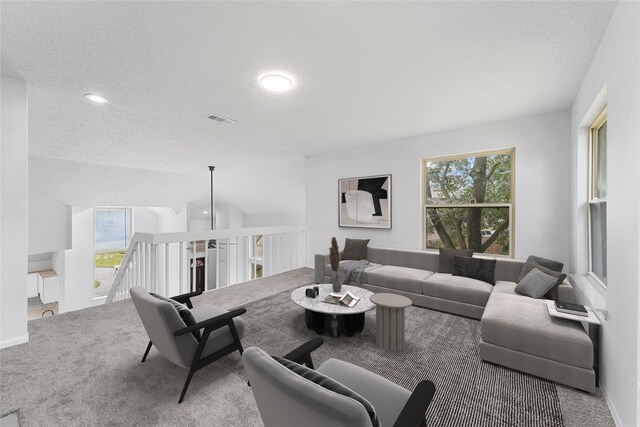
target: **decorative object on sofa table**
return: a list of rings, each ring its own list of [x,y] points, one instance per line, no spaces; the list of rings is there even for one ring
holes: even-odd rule
[[[333,292],[340,292],[341,288],[341,284],[338,278],[338,273],[340,258],[339,250],[336,238],[332,237],[331,241],[331,245],[329,253],[331,267],[332,269],[332,276]]]
[[[339,179],[339,227],[357,227],[391,229],[391,175],[380,175],[364,177]]]

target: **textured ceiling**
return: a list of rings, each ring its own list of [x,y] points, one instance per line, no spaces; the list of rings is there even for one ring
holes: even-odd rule
[[[610,2],[288,2],[2,2],[2,72],[29,82],[31,163],[39,167],[30,173],[33,188],[71,204],[143,204],[171,206],[208,195],[207,165],[216,164],[217,193],[246,213],[304,213],[304,156],[318,153],[565,108],[571,104],[616,3]],[[271,69],[287,70],[295,77],[296,89],[286,94],[267,93],[257,86],[257,76]],[[91,105],[82,96],[88,92],[102,93],[112,101],[105,105]],[[218,125],[204,117],[212,113],[237,120],[234,126]],[[117,186],[102,185],[99,193],[87,185],[99,185],[98,178],[117,181]],[[163,194],[157,186],[159,181],[167,189]]]

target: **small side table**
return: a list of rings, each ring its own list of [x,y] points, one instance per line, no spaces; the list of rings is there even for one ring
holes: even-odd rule
[[[593,368],[595,373],[596,387],[599,387],[599,327],[601,323],[591,308],[587,306],[584,306],[588,313],[588,316],[582,316],[565,313],[557,311],[554,300],[547,300],[547,306],[550,316],[581,322],[585,322],[588,324],[587,331],[593,345]]]
[[[377,293],[370,297],[371,302],[376,303],[377,345],[387,350],[400,351],[404,348],[405,326],[405,308],[413,305],[410,299],[400,295],[387,293]]]

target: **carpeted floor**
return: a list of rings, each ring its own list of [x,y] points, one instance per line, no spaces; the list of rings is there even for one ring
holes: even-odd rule
[[[237,352],[196,373],[184,402],[178,406],[177,400],[187,372],[164,360],[154,349],[144,364],[139,362],[148,339],[130,300],[29,322],[30,343],[0,350],[0,415],[19,410],[21,426],[102,425],[172,425],[261,426],[260,418]],[[611,426],[613,422],[603,398],[573,390],[541,379],[480,361],[478,355],[479,321],[411,306],[407,312],[407,349],[400,354],[383,351],[374,342],[375,312],[368,312],[364,332],[356,337],[325,337],[325,344],[313,356],[317,364],[332,356],[356,363],[411,389],[422,378],[432,379],[437,387],[437,394],[428,413],[429,425],[450,426],[486,425],[559,426]],[[290,289],[312,281],[312,270],[302,269],[214,291],[197,298],[195,305],[212,302],[229,308],[240,305],[247,307],[245,347],[257,345],[274,354],[283,354],[316,334],[304,326],[303,311],[289,300]]]

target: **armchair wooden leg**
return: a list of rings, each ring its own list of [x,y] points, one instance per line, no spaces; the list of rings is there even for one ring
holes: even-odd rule
[[[229,327],[232,335],[236,344],[237,344],[240,355],[244,354],[243,353],[243,348],[233,320],[231,320],[229,324]]]
[[[182,403],[191,380],[193,376],[193,375],[197,369],[192,366],[190,369],[186,380],[178,403]]]
[[[142,364],[145,361],[152,346],[152,342],[150,340],[149,343],[147,347],[143,357],[141,361]]]

